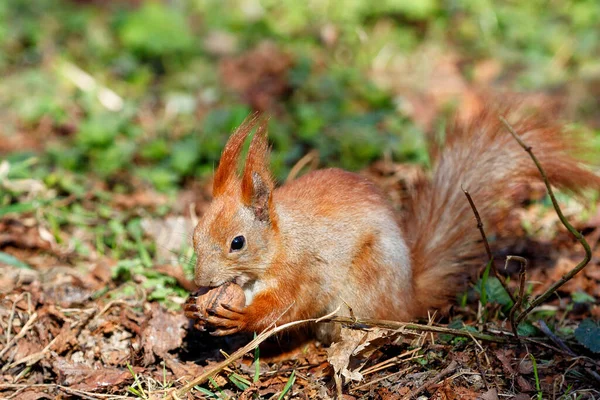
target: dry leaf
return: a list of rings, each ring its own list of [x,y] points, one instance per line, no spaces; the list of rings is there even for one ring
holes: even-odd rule
[[[373,340],[383,337],[386,332],[378,329],[368,331],[354,330],[346,328],[342,328],[341,335],[341,340],[331,345],[327,352],[328,360],[334,369],[335,373],[342,376],[348,380],[358,381],[362,380],[363,376],[359,371],[360,367],[351,366],[352,358],[357,356],[369,346]]]
[[[152,316],[147,326],[142,333],[142,346],[144,350],[144,365],[152,364],[155,360],[155,354],[162,358],[169,351],[180,347],[185,333],[184,327],[188,324],[187,319],[182,313],[177,314],[173,314],[166,311],[157,303],[152,303]]]

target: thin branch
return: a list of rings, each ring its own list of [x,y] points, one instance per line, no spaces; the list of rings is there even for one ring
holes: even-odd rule
[[[476,219],[477,223],[477,227],[481,234],[485,247],[489,262],[492,270],[495,276],[501,284],[505,291],[509,295],[514,305],[516,302],[516,300],[506,284],[506,283],[499,273],[493,261],[493,257],[487,237],[484,230],[483,224],[478,211],[470,194],[468,191],[461,187],[472,209]]]
[[[458,367],[458,361],[454,360],[445,368],[414,391],[406,395],[401,399],[407,400],[417,396],[424,391],[437,384],[441,380],[445,379],[445,377],[455,372]]]
[[[520,311],[520,308],[524,300],[524,294],[526,275],[527,259],[519,256],[507,256],[506,260],[505,269],[509,261],[514,260],[520,262],[519,281],[519,290],[517,300],[513,305],[509,313],[509,317],[514,336],[519,340],[518,331],[518,323],[515,319],[515,315],[517,311]]]
[[[309,167],[309,171],[317,168],[319,161],[319,152],[316,150],[311,150],[299,160],[296,163],[291,169],[286,179],[286,183],[291,181],[295,179],[298,175],[302,169],[308,165]]]
[[[320,318],[295,321],[263,331],[254,339],[245,346],[234,352],[230,357],[211,368],[189,382],[181,388],[168,394],[167,399],[174,399],[183,397],[195,386],[203,383],[224,369],[233,362],[241,358],[247,353],[253,350],[268,338],[278,333],[303,324],[312,323],[325,323],[329,322],[345,324],[352,329],[363,329],[377,327],[397,331],[407,330],[432,332],[446,334],[463,337],[474,338],[486,341],[500,343],[510,343],[515,341],[512,335],[503,336],[495,335],[490,335],[478,332],[470,332],[463,330],[411,323],[404,323],[395,321],[373,320],[369,319],[361,320],[355,318],[336,316],[335,315],[339,310],[337,309],[333,312]]]
[[[203,383],[207,380],[221,371],[235,361],[241,358],[247,353],[253,350],[264,341],[270,337],[278,333],[297,326],[311,322],[317,322],[321,320],[321,317],[317,319],[310,319],[295,321],[268,329],[259,334],[253,340],[243,347],[234,352],[230,357],[211,368],[189,382],[181,388],[168,394],[167,399],[183,398],[195,386]],[[337,308],[334,312],[322,318],[326,318],[333,315],[339,311]]]
[[[527,308],[517,317],[516,322],[518,324],[535,308],[541,304],[580,271],[587,266],[592,256],[591,248],[581,233],[576,230],[569,222],[563,214],[553,192],[547,176],[539,161],[533,152],[532,147],[527,145],[520,137],[517,133],[504,117],[500,116],[500,120],[519,144],[529,155],[535,164],[541,175],[556,213],[562,223],[570,233],[574,235],[581,244],[585,251],[585,257],[579,264],[566,274],[562,276],[560,280],[551,285],[545,292],[535,298]]]
[[[573,357],[577,357],[577,354],[572,351],[559,337],[554,334],[543,320],[539,320],[539,329],[550,339],[558,346],[563,350]]]
[[[35,311],[29,318],[26,323],[17,335],[11,338],[11,339],[6,345],[2,351],[0,351],[0,357],[1,359],[8,350],[9,350],[12,345],[23,337],[28,331],[31,327],[33,323],[37,320],[38,315]]]
[[[510,343],[515,341],[511,333],[506,332],[506,336],[486,334],[479,332],[471,332],[464,330],[428,325],[392,321],[368,319],[359,319],[337,316],[321,318],[320,322],[332,322],[344,324],[353,329],[363,329],[375,327],[392,330],[397,330],[401,332],[405,330],[420,332],[432,332],[470,338],[473,337],[484,341],[500,343]]]

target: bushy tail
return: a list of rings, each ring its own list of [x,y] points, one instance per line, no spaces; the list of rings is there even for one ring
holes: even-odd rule
[[[435,168],[431,182],[411,198],[410,211],[405,220],[404,230],[411,250],[415,288],[421,314],[432,308],[437,308],[447,302],[448,297],[454,295],[463,281],[459,277],[473,269],[474,260],[481,260],[484,250],[471,208],[461,188],[469,191],[486,226],[500,216],[512,206],[510,194],[515,185],[535,179],[540,181],[541,175],[528,155],[518,144],[499,119],[500,114],[507,119],[538,158],[552,185],[577,192],[584,188],[600,188],[600,178],[572,157],[583,147],[577,139],[561,130],[543,123],[539,117],[520,118],[517,112],[503,112],[496,110],[487,110],[469,124],[459,124],[448,130],[443,150],[432,156]]]

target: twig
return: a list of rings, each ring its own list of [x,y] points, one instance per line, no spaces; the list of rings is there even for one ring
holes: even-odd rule
[[[303,168],[308,165],[310,170],[314,170],[318,166],[319,158],[319,152],[316,150],[311,150],[299,160],[295,164],[290,171],[286,179],[286,183],[294,180]]]
[[[522,304],[524,300],[524,290],[525,286],[526,274],[527,261],[525,258],[518,256],[507,256],[506,260],[505,269],[509,261],[514,260],[520,262],[519,281],[519,290],[517,300],[513,305],[509,313],[509,317],[514,336],[519,340],[518,331],[518,322],[515,321],[515,315],[517,311],[519,311]]]
[[[316,319],[309,319],[290,322],[264,331],[258,335],[253,340],[243,347],[234,352],[230,357],[193,379],[177,391],[168,394],[167,399],[174,399],[178,397],[184,397],[195,386],[201,384],[213,376],[221,371],[229,365],[249,352],[253,350],[264,341],[275,334],[296,326],[312,322],[318,322],[322,319],[318,318]],[[327,318],[338,312],[338,308],[334,312],[322,318]]]
[[[581,233],[576,230],[569,222],[563,214],[553,192],[547,176],[539,161],[533,152],[531,147],[524,143],[517,133],[504,117],[500,116],[500,120],[519,144],[529,155],[535,164],[541,175],[556,213],[562,223],[567,229],[581,244],[585,251],[585,256],[583,260],[569,272],[561,277],[561,279],[553,284],[543,293],[535,298],[526,309],[516,319],[516,324],[518,324],[535,308],[542,303],[579,272],[587,266],[592,256],[591,248]]]
[[[348,325],[352,329],[364,329],[370,327],[378,327],[393,330],[400,331],[404,330],[423,331],[448,334],[456,336],[475,338],[486,341],[501,343],[509,343],[514,341],[513,335],[507,336],[500,336],[490,335],[478,332],[471,332],[448,328],[434,326],[393,321],[373,320],[369,319],[365,320],[359,320],[355,318],[334,316],[339,310],[337,309],[333,312],[320,318],[295,321],[263,331],[263,332],[245,346],[239,349],[228,358],[192,380],[178,390],[172,392],[167,395],[167,399],[175,399],[178,397],[183,397],[195,386],[201,384],[249,352],[253,350],[264,341],[275,334],[306,323],[329,323],[327,322],[339,323]]]
[[[507,286],[506,283],[499,273],[493,261],[493,257],[488,240],[486,236],[481,218],[472,198],[468,191],[461,187],[471,207],[477,222],[477,227],[479,230],[484,243],[489,262],[492,270],[495,276],[501,284],[505,291],[509,296],[515,305],[516,301],[513,295]]]
[[[384,380],[389,379],[398,375],[403,375],[410,371],[410,370],[414,369],[414,365],[388,375],[382,376],[384,377],[377,378],[361,385],[350,389],[353,392],[359,391],[367,387]]]
[[[475,357],[478,368],[478,370],[482,378],[486,390],[489,390],[485,373],[481,366],[481,364],[479,358],[479,354],[483,354],[485,358],[488,365],[489,367],[490,363],[490,362],[486,352],[482,345],[471,335],[471,338],[475,345]],[[481,353],[476,352],[478,347],[481,351]]]
[[[445,368],[414,391],[404,396],[402,400],[407,400],[417,396],[424,391],[428,389],[439,381],[443,379],[447,376],[451,374],[458,368],[458,364],[456,360],[454,360]]]
[[[14,343],[23,337],[31,327],[33,323],[37,320],[38,315],[35,311],[27,321],[25,325],[23,327],[19,332],[18,334],[11,338],[11,339],[6,345],[2,351],[0,351],[0,357],[1,359],[4,355]]]
[[[60,333],[47,345],[41,351],[31,354],[16,361],[10,364],[6,364],[1,371],[5,371],[15,367],[21,364],[25,364],[29,366],[33,365],[46,356],[49,352],[52,347],[60,337]]]
[[[576,354],[558,337],[553,333],[543,320],[539,320],[539,327],[542,332],[558,346],[563,350],[573,357],[577,357],[577,354]]]
[[[405,352],[399,355],[385,360],[362,371],[361,374],[364,376],[377,372],[381,370],[389,368],[390,366],[397,365],[398,363],[410,360],[421,357],[420,355],[415,356],[413,355],[422,349],[422,347],[418,347],[416,348]],[[411,356],[408,358],[404,357]]]
[[[469,331],[436,326],[427,325],[394,321],[367,319],[355,319],[347,317],[336,316],[325,317],[320,320],[323,322],[332,322],[344,324],[353,329],[362,329],[374,327],[400,331],[407,330],[421,332],[432,332],[470,338],[473,337],[484,341],[500,343],[509,343],[514,342],[514,338],[509,332],[505,332],[506,336],[491,335],[479,332],[469,332]]]

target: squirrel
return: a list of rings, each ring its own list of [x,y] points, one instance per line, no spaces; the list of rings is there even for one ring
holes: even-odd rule
[[[213,335],[227,335],[238,332],[259,332],[274,324],[323,316],[341,307],[339,313],[364,318],[404,321],[426,316],[428,311],[442,307],[464,287],[464,277],[485,254],[473,220],[473,214],[461,188],[469,191],[485,224],[494,221],[512,207],[510,192],[514,185],[540,178],[539,170],[499,120],[501,113],[509,120],[517,118],[512,124],[523,140],[532,146],[550,181],[555,186],[577,192],[585,188],[600,188],[600,178],[572,156],[578,149],[576,141],[562,130],[517,112],[501,112],[490,108],[468,123],[457,123],[447,131],[444,144],[431,153],[433,172],[430,180],[418,186],[409,197],[405,215],[399,215],[375,183],[358,174],[335,168],[315,170],[277,188],[270,172],[266,122],[256,115],[246,120],[229,138],[214,176],[212,202],[194,230],[193,245],[196,253],[195,282],[198,286],[216,287],[231,281],[242,287],[246,298],[245,308],[224,304],[197,316],[214,329]],[[336,336],[336,328],[331,324],[317,324],[317,338],[330,343]],[[238,161],[246,139],[255,128],[242,174],[238,174]]]

